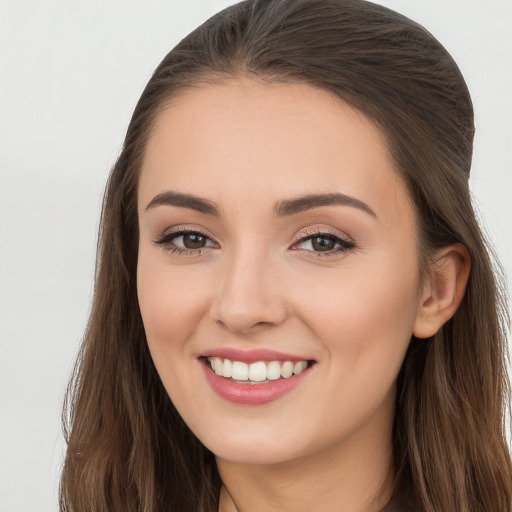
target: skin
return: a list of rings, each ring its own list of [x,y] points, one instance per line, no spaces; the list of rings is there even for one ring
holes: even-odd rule
[[[456,247],[445,250],[438,266],[443,285],[433,294],[435,279],[423,286],[419,273],[416,222],[405,187],[396,171],[382,134],[366,117],[327,92],[304,84],[266,84],[247,77],[202,87],[180,94],[160,113],[148,143],[139,183],[139,224],[138,296],[149,347],[163,384],[188,426],[216,456],[223,485],[219,511],[379,511],[389,497],[393,473],[391,439],[397,376],[412,334],[429,337],[454,312],[463,286],[457,284],[457,276],[468,274],[462,250]],[[199,356],[207,350],[220,347],[261,348],[290,353],[316,362],[298,387],[272,403],[254,406],[235,404],[220,398],[207,383]],[[312,193],[343,193],[365,203],[375,215],[354,206],[328,205],[277,218],[273,213],[274,203]],[[221,213],[218,217],[175,205],[148,206],[155,196],[168,191],[192,194],[214,203]],[[206,248],[178,255],[171,250],[184,244],[183,236],[158,245],[163,233],[182,227],[204,233]],[[318,232],[333,234],[354,244],[352,248],[327,255],[316,250],[311,237]]]

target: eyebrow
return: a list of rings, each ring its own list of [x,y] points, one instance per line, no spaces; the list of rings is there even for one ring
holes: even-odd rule
[[[193,195],[171,191],[166,191],[166,192],[159,194],[152,199],[146,207],[146,211],[157,206],[166,205],[188,208],[205,214],[220,217],[220,212],[213,202]]]
[[[293,215],[305,211],[325,206],[331,206],[335,205],[348,206],[358,209],[377,219],[377,214],[365,203],[358,199],[348,195],[339,193],[328,193],[324,194],[312,194],[282,201],[275,204],[273,210],[274,217],[283,217]],[[146,208],[147,211],[157,206],[166,205],[188,208],[204,214],[220,217],[220,211],[214,203],[206,199],[194,195],[172,191],[166,191],[154,197],[149,203]]]
[[[326,194],[315,194],[302,196],[298,198],[282,201],[274,206],[274,216],[279,217],[288,216],[308,210],[324,206],[328,206],[337,205],[354,207],[376,218],[378,217],[373,210],[365,203],[358,199],[348,195],[339,193],[328,193]]]

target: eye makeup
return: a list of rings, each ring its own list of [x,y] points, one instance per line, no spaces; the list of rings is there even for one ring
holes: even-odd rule
[[[298,235],[296,243],[290,248],[293,250],[303,250],[308,252],[314,257],[323,257],[336,256],[356,248],[355,242],[347,236],[343,236],[339,234],[324,228],[309,230]],[[296,248],[296,246],[308,244],[312,249]]]
[[[200,231],[187,228],[178,228],[180,229],[165,232],[156,239],[154,243],[172,254],[176,254],[182,256],[198,256],[209,250],[215,246],[210,237]]]
[[[290,248],[291,250],[298,251],[302,251],[313,257],[324,257],[335,256],[354,249],[356,246],[355,242],[351,239],[325,229],[317,229],[308,231],[297,236],[295,243]],[[187,228],[179,228],[172,231],[166,231],[153,242],[164,250],[176,255],[183,256],[198,256],[220,247],[209,236],[198,230]]]

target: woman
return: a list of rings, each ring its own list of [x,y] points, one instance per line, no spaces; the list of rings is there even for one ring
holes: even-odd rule
[[[141,96],[128,129],[125,144],[107,185],[102,219],[94,305],[69,395],[68,447],[61,487],[61,510],[232,511],[311,510],[392,511],[510,511],[512,507],[512,468],[503,425],[508,388],[505,366],[506,311],[471,204],[468,183],[474,130],[471,100],[459,69],[441,45],[419,25],[385,8],[359,0],[249,0],[222,11],[186,37],[162,61]]]

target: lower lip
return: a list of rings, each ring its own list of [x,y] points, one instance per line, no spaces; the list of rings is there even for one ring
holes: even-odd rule
[[[283,378],[260,384],[241,384],[220,376],[215,373],[205,362],[202,365],[207,380],[215,392],[222,398],[233,403],[247,405],[263,405],[274,401],[282,397],[296,388],[310,371],[311,367],[308,367],[299,374],[285,379]]]

